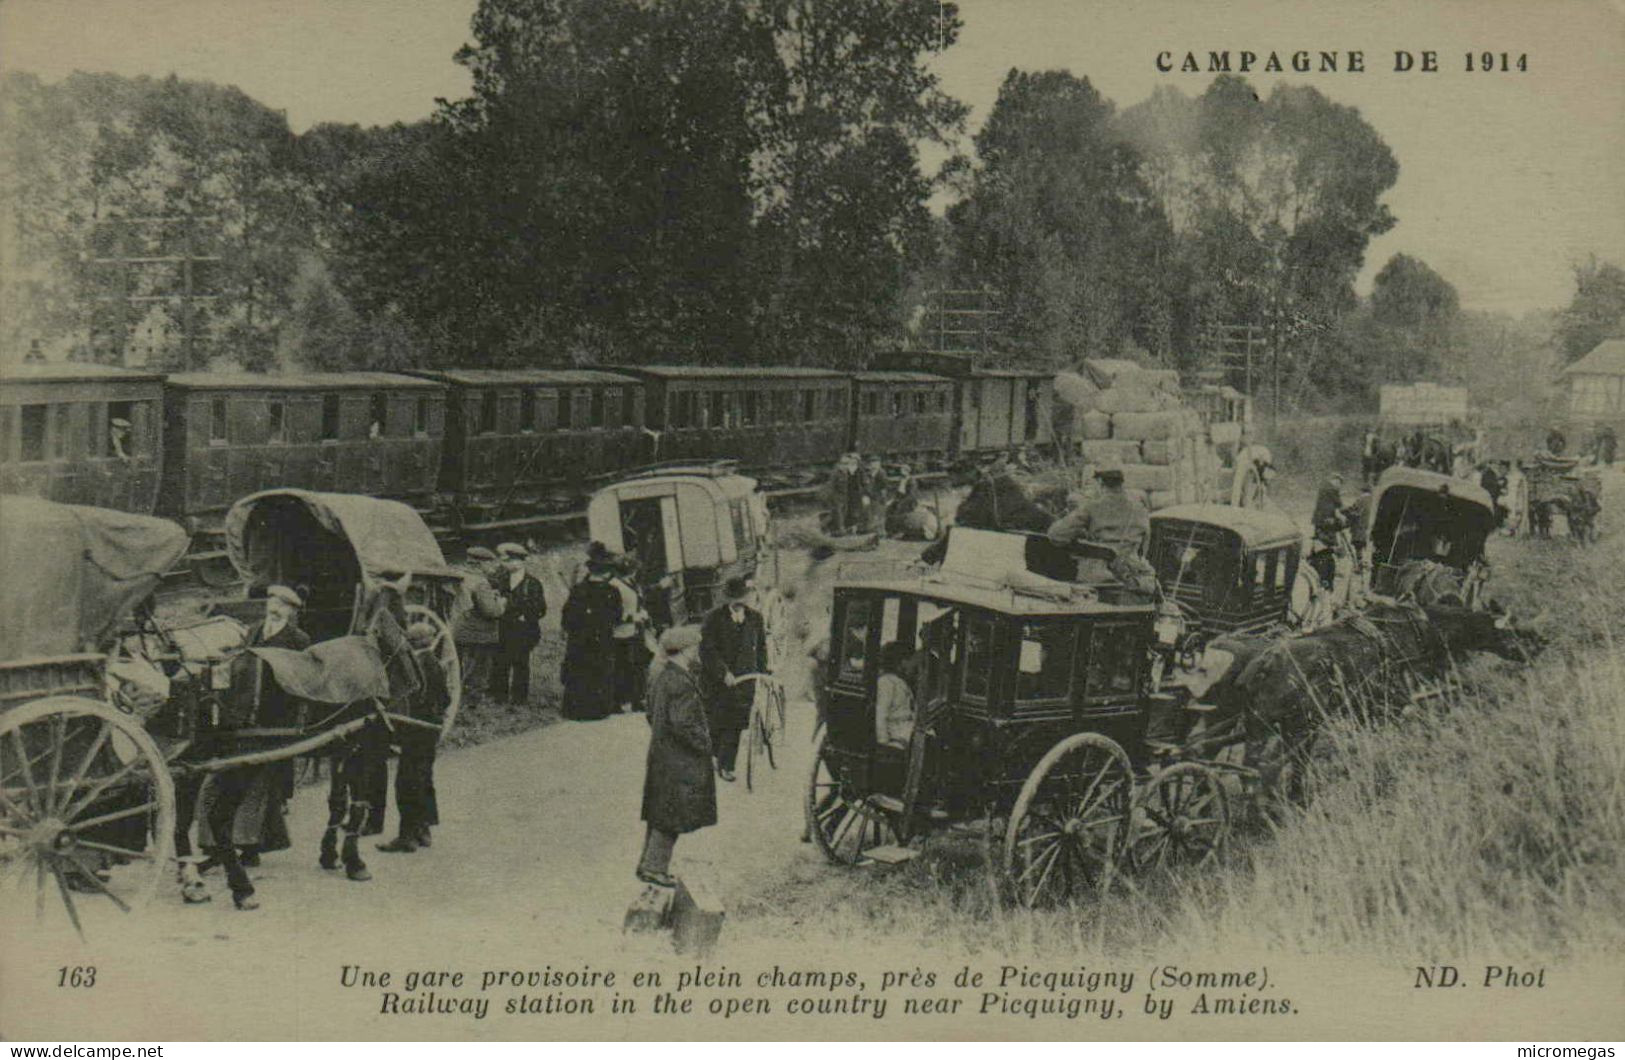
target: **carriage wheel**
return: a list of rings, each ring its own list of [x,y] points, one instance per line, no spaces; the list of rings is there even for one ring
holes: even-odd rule
[[[1134,802],[1134,837],[1131,853],[1134,865],[1142,870],[1204,864],[1213,857],[1229,835],[1230,823],[1226,796],[1216,772],[1200,764],[1186,761],[1163,769],[1148,782]]]
[[[827,732],[818,739],[805,807],[806,816],[813,839],[827,860],[835,864],[856,865],[862,861],[867,850],[882,846],[899,844],[902,838],[890,817],[882,810],[850,791],[826,759],[825,750],[828,737]]]
[[[449,700],[442,720],[439,741],[443,743],[455,724],[463,695],[463,683],[460,660],[453,635],[448,624],[441,617],[428,607],[420,604],[407,604],[405,608],[408,623],[422,621],[435,627],[437,635],[430,649],[441,667],[446,682]]]
[[[138,722],[105,703],[60,695],[30,702],[7,712],[0,720],[0,875],[34,887],[36,916],[43,918],[48,894],[58,894],[71,924],[82,934],[81,905],[105,901],[125,913],[147,900],[168,869],[174,840],[176,813],[173,781],[161,752]]]
[[[1068,897],[1082,887],[1104,885],[1110,881],[1127,848],[1133,789],[1132,767],[1125,751],[1107,736],[1085,732],[1067,737],[1048,751],[1028,777],[1013,808],[1005,835],[1004,874],[1016,900],[1029,907]]]

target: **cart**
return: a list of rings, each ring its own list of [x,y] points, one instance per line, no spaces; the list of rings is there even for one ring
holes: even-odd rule
[[[1568,529],[1569,537],[1580,544],[1592,543],[1598,539],[1601,504],[1601,476],[1595,469],[1584,465],[1580,459],[1541,455],[1530,461],[1525,468],[1529,491],[1530,528],[1535,537],[1550,538],[1555,515],[1562,514]]]
[[[1474,482],[1416,468],[1396,467],[1383,472],[1373,496],[1369,532],[1372,561],[1372,591],[1394,598],[1414,598],[1424,605],[1443,603],[1475,608],[1486,605],[1484,587],[1490,573],[1484,547],[1496,524],[1494,503],[1489,494]]]
[[[1213,504],[1188,504],[1163,509],[1151,515],[1147,553],[1172,618],[1180,625],[1171,632],[1159,621],[1159,636],[1195,647],[1217,635],[1229,633],[1256,633],[1289,625],[1293,594],[1303,554],[1303,533],[1289,517],[1272,510]]]
[[[718,599],[722,585],[732,577],[754,578],[760,569],[776,584],[776,553],[771,546],[766,502],[754,479],[737,474],[737,462],[723,461],[709,464],[679,463],[645,469],[598,490],[589,501],[587,512],[590,536],[612,550],[637,557],[641,591],[650,611],[660,626],[699,621]]]
[[[842,578],[835,587],[825,685],[827,726],[818,743],[805,801],[807,831],[829,861],[849,865],[907,860],[914,852],[907,844],[941,829],[980,828],[996,878],[1011,897],[1027,906],[1055,901],[1108,884],[1121,870],[1200,863],[1215,855],[1230,831],[1225,773],[1257,777],[1242,766],[1224,764],[1222,752],[1245,741],[1241,725],[1194,739],[1180,734],[1192,726],[1167,723],[1199,698],[1200,682],[1157,684],[1152,675],[1157,609],[1151,599],[1115,584],[1074,584],[1043,575],[1061,568],[1039,537],[954,527],[940,568],[867,580]],[[880,742],[875,711],[881,659],[893,661],[906,654],[916,703],[915,722],[906,748]]]

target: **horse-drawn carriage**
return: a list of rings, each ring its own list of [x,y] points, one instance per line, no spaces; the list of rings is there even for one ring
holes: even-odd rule
[[[124,513],[6,497],[0,520],[1,603],[13,620],[0,627],[0,870],[13,867],[34,885],[41,914],[47,891],[57,891],[75,929],[83,930],[79,901],[100,899],[127,912],[168,872],[176,847],[188,851],[192,809],[210,776],[314,754],[349,756],[364,731],[386,734],[410,726],[444,731],[454,719],[455,701],[436,717],[414,717],[409,706],[425,678],[421,660],[407,645],[403,629],[416,618],[444,630],[455,573],[444,566],[432,536],[410,507],[376,499],[280,491],[240,501],[228,521],[233,560],[261,595],[271,577],[312,584],[311,632],[322,639],[306,651],[243,646],[243,626],[224,616],[176,629],[159,621],[152,598],[163,574],[187,550],[188,534],[171,522]],[[455,648],[444,635],[429,654],[446,668],[447,688],[457,688]]]
[[[1191,504],[1171,507],[1152,513],[1146,556],[1155,570],[1165,603],[1177,605],[1183,626],[1179,635],[1199,643],[1222,633],[1253,633],[1288,625],[1304,548],[1303,532],[1285,515],[1273,510],[1213,504]]]
[[[1550,538],[1555,515],[1563,515],[1571,538],[1582,545],[1597,540],[1599,516],[1601,511],[1601,477],[1595,468],[1582,465],[1580,459],[1542,454],[1531,461],[1524,469],[1528,484],[1528,506],[1531,531],[1537,537]]]
[[[1488,493],[1473,482],[1419,469],[1398,467],[1383,472],[1373,496],[1369,530],[1372,570],[1371,589],[1377,594],[1397,598],[1415,598],[1424,604],[1439,602],[1474,608],[1484,605],[1484,587],[1490,572],[1484,548],[1497,523],[1494,502]]]
[[[1217,852],[1230,830],[1226,774],[1250,788],[1260,772],[1238,763],[1248,733],[1240,722],[1219,733],[1182,722],[1207,686],[1200,670],[1162,673],[1156,659],[1166,646],[1154,598],[1114,582],[1083,584],[1045,576],[1072,566],[1066,552],[1039,536],[953,528],[940,569],[868,579],[843,579],[836,584],[824,683],[826,731],[818,744],[805,807],[810,834],[829,861],[849,864],[906,859],[905,843],[947,826],[982,824],[990,862],[1017,901],[1032,905],[1105,883],[1123,868],[1202,862]],[[906,747],[882,739],[879,692],[882,673],[905,673],[915,691],[915,721]]]

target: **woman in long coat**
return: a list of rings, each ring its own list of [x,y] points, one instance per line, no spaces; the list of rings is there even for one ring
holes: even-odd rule
[[[562,712],[566,718],[577,720],[599,720],[611,714],[615,709],[614,661],[614,630],[621,618],[621,595],[609,581],[614,563],[607,558],[589,561],[589,576],[572,588],[560,619],[567,645],[561,667],[561,683],[563,687]]]
[[[659,642],[663,661],[656,663],[647,692],[647,717],[651,730],[641,815],[648,828],[637,872],[639,880],[659,886],[674,886],[676,881],[668,871],[677,836],[717,823],[716,793],[710,736],[703,697],[693,671],[701,639],[696,627],[685,626],[668,629]]]

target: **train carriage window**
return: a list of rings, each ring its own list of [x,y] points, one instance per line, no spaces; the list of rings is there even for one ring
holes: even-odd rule
[[[429,433],[430,413],[430,400],[425,397],[418,397],[415,403],[414,426],[414,436],[425,436]]]
[[[1035,621],[1023,623],[1017,670],[1016,699],[1027,702],[1069,700],[1071,696],[1075,637],[1077,630],[1075,623],[1068,621]]]
[[[14,413],[11,407],[0,407],[0,463],[10,463],[13,459],[13,431]]]
[[[709,395],[706,423],[709,428],[721,428],[725,426],[726,394],[720,391],[711,391]]]
[[[1122,625],[1097,625],[1089,633],[1090,645],[1087,662],[1086,693],[1090,699],[1119,698],[1136,692],[1139,669],[1145,650],[1143,638],[1135,628]]]
[[[519,428],[522,433],[533,433],[536,428],[536,396],[535,391],[527,388],[520,391],[519,396]]]
[[[903,390],[899,389],[891,392],[891,415],[895,418],[900,418],[906,414],[907,405],[906,407],[907,395]]]
[[[817,417],[817,390],[808,389],[801,392],[801,421],[806,422],[813,422]]]
[[[209,439],[211,444],[225,444],[228,440],[228,401],[224,398],[215,398],[210,401],[210,430]],[[324,402],[323,437],[331,437],[327,432],[326,407]],[[334,400],[333,429],[336,434],[337,410],[335,395]]]
[[[913,410],[916,415],[924,414],[927,410],[927,392],[923,391],[916,391],[913,396]]]
[[[681,429],[690,426],[692,416],[693,396],[692,392],[682,391],[673,391],[669,393],[667,427],[671,429]]]
[[[863,396],[862,407],[863,415],[870,416],[879,414],[881,405],[881,393],[877,390],[866,390]]]
[[[609,391],[612,399],[618,403],[620,410],[620,426],[629,428],[637,426],[636,403],[636,392],[630,389],[624,390],[617,388]]]
[[[54,412],[51,443],[52,459],[65,460],[68,456],[68,442],[71,432],[71,404],[59,404],[54,407]]]
[[[494,389],[487,389],[480,396],[479,434],[494,434],[497,428],[499,401],[499,393]]]
[[[557,428],[563,430],[573,429],[574,424],[572,395],[571,391],[563,390],[558,392],[556,424]]]
[[[837,682],[862,685],[866,677],[869,633],[871,618],[871,606],[869,601],[849,600],[846,605],[840,645],[840,657],[836,677]]]
[[[949,411],[949,392],[945,389],[938,392],[936,405],[938,413],[945,413]]]
[[[273,400],[268,403],[268,441],[273,444],[286,443],[286,403],[281,400]]]
[[[320,441],[334,441],[340,437],[341,423],[341,396],[336,393],[322,394],[321,408]]]
[[[991,692],[991,676],[995,660],[994,656],[995,628],[992,620],[985,617],[971,617],[966,621],[964,667],[961,678],[961,687],[966,698],[986,702]]]
[[[108,403],[104,430],[96,432],[99,436],[92,444],[93,453],[121,459],[130,459],[144,450],[145,402],[119,401]],[[123,421],[128,427],[120,425],[116,421]],[[103,444],[106,452],[101,451]]]
[[[19,453],[21,462],[39,462],[45,460],[47,425],[47,406],[42,404],[21,405],[20,412],[20,438]]]
[[[761,393],[752,389],[742,392],[742,407],[740,421],[743,426],[754,426],[761,422]]]
[[[1040,390],[1039,382],[1035,380],[1029,380],[1026,387],[1025,404],[1025,439],[1030,442],[1036,439],[1038,432],[1038,417]]]
[[[384,392],[376,392],[370,396],[368,438],[375,438],[383,437],[388,434],[388,411],[389,405],[388,394]]]
[[[590,391],[589,427],[598,428],[603,427],[606,421],[606,395],[603,389],[595,388]]]

